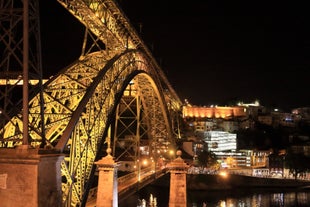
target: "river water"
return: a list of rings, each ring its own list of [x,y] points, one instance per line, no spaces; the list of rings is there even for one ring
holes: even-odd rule
[[[247,188],[245,189],[237,189],[222,191],[187,191],[187,207],[310,207],[310,190],[277,189],[251,188]],[[119,205],[119,207],[169,207],[169,188],[156,186],[147,186],[135,194],[130,197],[124,202]]]

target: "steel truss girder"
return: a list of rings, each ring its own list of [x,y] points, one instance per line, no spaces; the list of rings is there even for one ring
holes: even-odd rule
[[[131,24],[129,20],[114,0],[57,0],[60,4],[79,20],[82,24],[100,39],[106,47],[105,50],[109,53],[115,54],[117,52],[123,51],[127,49],[138,49],[142,51],[147,58],[149,63],[155,70],[156,76],[158,83],[162,85],[161,87],[170,95],[165,96],[171,100],[167,102],[174,102],[173,105],[177,106],[177,110],[180,110],[182,103],[160,67],[150,51]]]
[[[73,1],[69,0],[57,0],[62,5],[79,20],[98,37],[106,44],[108,50],[123,50],[127,48],[138,48],[142,42],[133,27],[131,27],[128,20],[122,11],[118,7],[114,1],[108,0],[77,0]]]

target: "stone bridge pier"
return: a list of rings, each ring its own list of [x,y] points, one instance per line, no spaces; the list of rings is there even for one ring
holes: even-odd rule
[[[182,152],[179,149],[177,152],[177,158],[167,165],[168,168],[170,172],[170,184],[169,203],[169,207],[186,207],[187,205],[187,194],[186,177],[187,171],[189,167],[184,161],[181,157]]]
[[[107,148],[107,156],[104,157],[100,160],[94,163],[98,166],[99,173],[98,188],[97,194],[96,207],[117,207],[118,205],[118,193],[117,168],[118,164],[116,163],[111,155],[111,148]]]
[[[38,149],[31,148],[27,145],[22,145],[12,149],[8,149],[6,148],[0,149],[0,195],[1,207],[62,207],[61,169],[60,166],[64,156],[63,155],[52,150]]]

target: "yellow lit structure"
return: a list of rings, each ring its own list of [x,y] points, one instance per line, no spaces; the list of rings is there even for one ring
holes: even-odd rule
[[[181,102],[159,66],[124,14],[114,1],[106,0],[97,1],[79,0],[72,1],[64,0],[57,0],[60,4],[78,19],[85,27],[86,33],[84,41],[81,56],[73,63],[47,81],[44,85],[42,94],[35,95],[29,99],[29,145],[37,148],[42,147],[55,149],[65,154],[65,158],[61,165],[62,176],[63,206],[83,206],[87,199],[87,193],[90,187],[89,183],[95,172],[94,162],[100,158],[106,143],[112,150],[113,156],[118,161],[127,158],[134,160],[139,158],[138,150],[142,141],[148,143],[150,156],[155,158],[159,157],[156,153],[165,151],[170,148],[174,148],[175,140],[178,136],[178,123],[177,114],[180,114]],[[23,134],[23,124],[21,110],[11,115],[10,120],[0,130],[0,147],[7,148],[13,148],[22,144]],[[97,42],[103,43],[105,47],[99,48]],[[90,39],[94,41],[92,45],[86,44]],[[44,112],[44,119],[39,115]]]
[[[0,79],[0,85],[23,85],[23,80],[19,79]],[[29,80],[29,84],[32,85],[37,85],[39,82],[39,80]],[[42,84],[43,83],[47,82],[47,80],[42,80]]]

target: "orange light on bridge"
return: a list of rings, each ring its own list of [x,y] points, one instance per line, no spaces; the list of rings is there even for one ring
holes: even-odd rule
[[[146,159],[144,159],[142,163],[144,165],[142,166],[147,166],[148,164],[148,160]]]

